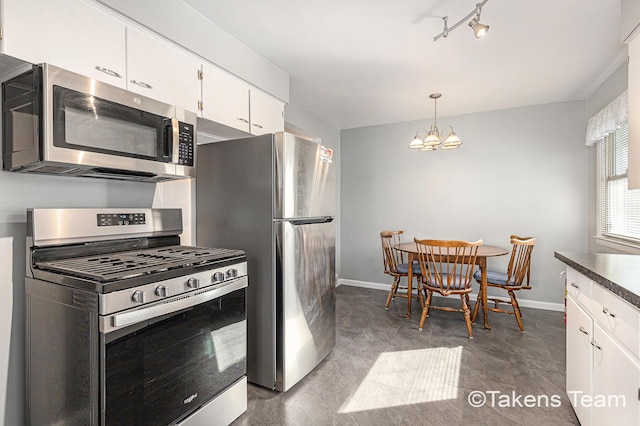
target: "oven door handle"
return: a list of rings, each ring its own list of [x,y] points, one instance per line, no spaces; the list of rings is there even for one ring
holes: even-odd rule
[[[245,276],[208,290],[204,289],[197,291],[192,295],[180,295],[175,297],[174,300],[169,299],[137,310],[116,314],[103,318],[107,321],[101,324],[101,331],[107,333],[122,327],[131,325],[174,312],[207,302],[248,286],[248,278]]]

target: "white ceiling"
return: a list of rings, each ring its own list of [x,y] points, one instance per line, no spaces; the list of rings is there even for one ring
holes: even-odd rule
[[[433,101],[428,98],[429,93],[440,92],[444,95],[438,102],[438,116],[446,116],[587,98],[626,58],[626,46],[620,42],[620,0],[489,0],[482,10],[481,22],[491,27],[484,39],[476,40],[466,22],[443,39],[432,41],[443,29],[442,17],[449,16],[449,27],[471,12],[479,0],[269,0],[182,0],[187,4],[290,75],[290,102],[343,129],[433,117]]]

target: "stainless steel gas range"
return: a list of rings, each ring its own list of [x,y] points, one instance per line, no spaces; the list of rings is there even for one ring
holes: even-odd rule
[[[26,323],[26,415],[28,424],[139,425],[227,425],[244,412],[247,406],[246,377],[246,308],[247,266],[245,252],[238,250],[180,246],[182,224],[181,209],[29,209],[27,214]]]

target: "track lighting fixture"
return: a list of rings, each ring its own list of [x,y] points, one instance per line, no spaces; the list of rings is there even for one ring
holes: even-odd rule
[[[484,0],[480,3],[477,3],[475,9],[451,27],[448,27],[448,17],[443,17],[444,28],[441,33],[434,37],[434,41],[436,41],[440,38],[446,38],[449,34],[452,31],[458,27],[467,20],[471,18],[468,24],[473,30],[476,39],[482,38],[489,30],[489,26],[481,23],[480,18],[482,7],[486,4],[488,0]]]

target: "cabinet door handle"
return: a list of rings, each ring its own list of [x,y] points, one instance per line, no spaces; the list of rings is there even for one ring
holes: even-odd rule
[[[591,345],[600,350],[602,350],[602,347],[598,345],[595,341],[591,341]]]
[[[237,121],[238,120],[240,121],[248,124],[249,122],[248,120],[241,117],[237,117]]]
[[[120,78],[121,78],[121,75],[117,72],[107,68],[99,66],[95,66],[95,69],[102,72],[115,77]]]
[[[607,315],[608,315],[613,318],[617,317],[616,316],[616,315],[610,312],[609,311],[607,308],[603,307],[603,308],[602,312]]]
[[[251,125],[255,126],[253,127],[259,127],[257,128],[263,129],[263,126],[259,124],[255,123]]]
[[[583,326],[580,326],[579,329],[579,331],[586,335],[588,335],[588,332],[585,330]]]
[[[577,289],[579,289],[579,287],[576,283],[572,282],[571,285],[573,287]]]
[[[148,89],[152,89],[154,87],[150,85],[149,84],[142,81],[134,80],[130,80],[131,83],[135,84]]]

